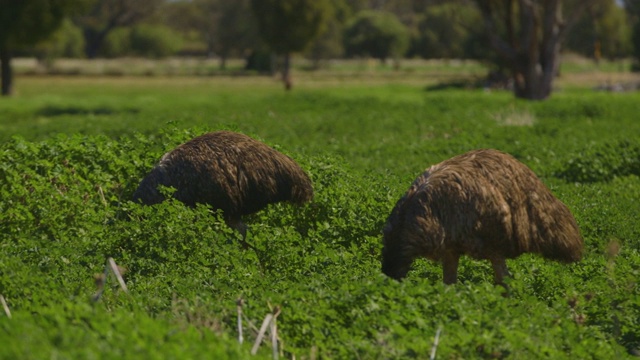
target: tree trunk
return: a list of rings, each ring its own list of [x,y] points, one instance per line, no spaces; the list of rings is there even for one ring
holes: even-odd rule
[[[284,56],[282,75],[282,80],[285,86],[285,90],[291,90],[292,86],[292,84],[290,72],[290,53],[285,53]]]
[[[547,98],[552,94],[553,82],[558,71],[561,45],[566,31],[574,22],[582,11],[593,4],[595,0],[585,0],[578,8],[572,9],[570,20],[566,21],[562,15],[562,0],[509,0],[503,4],[504,8],[499,9],[495,6],[500,4],[489,0],[476,0],[483,17],[486,30],[490,40],[492,48],[506,61],[511,71],[514,82],[514,95],[519,98],[534,100],[542,100]],[[503,39],[500,35],[498,21],[503,21],[506,32]],[[519,15],[519,22],[517,27],[513,22],[513,16]],[[497,15],[502,13],[504,17],[500,20]]]
[[[13,89],[13,77],[11,65],[11,54],[9,49],[5,45],[0,45],[0,66],[1,88],[1,96],[8,96],[12,95]]]
[[[554,77],[553,76],[549,77],[545,75],[549,70],[541,68],[540,64],[537,62],[535,63],[526,63],[523,65],[516,64],[511,66],[515,67],[514,74],[514,95],[518,98],[533,100],[543,100],[551,96]],[[541,59],[541,63],[545,60]]]
[[[85,54],[88,59],[94,59],[98,56],[99,52],[103,45],[105,39],[108,33],[111,29],[109,28],[99,31],[92,29],[83,29],[83,33],[85,41]]]

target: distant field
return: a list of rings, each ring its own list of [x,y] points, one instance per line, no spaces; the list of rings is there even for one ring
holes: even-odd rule
[[[400,61],[397,69],[390,60],[385,65],[374,59],[339,60],[321,60],[316,68],[311,61],[294,57],[293,64],[294,78],[305,83],[320,83],[349,80],[357,80],[367,82],[389,81],[429,85],[445,82],[465,80],[471,81],[485,78],[487,71],[487,65],[473,60],[437,60],[405,59]],[[219,59],[187,58],[170,58],[157,60],[133,58],[103,59],[90,60],[80,59],[59,59],[46,66],[31,58],[17,58],[12,61],[14,71],[19,75],[100,76],[116,77],[129,76],[160,77],[165,76],[223,76],[243,77],[255,75],[255,72],[244,70],[245,61],[241,59],[228,59],[225,68],[221,70]],[[612,61],[604,60],[597,63],[592,60],[571,54],[563,55],[561,67],[561,77],[557,80],[561,85],[595,86],[611,81],[640,81],[640,75],[629,71],[631,67],[631,59],[623,59]]]
[[[414,70],[401,70],[401,76],[373,65],[351,63],[315,73],[296,69],[294,90],[286,93],[276,79],[259,76],[34,76],[20,69],[13,98],[0,98],[0,293],[6,300],[11,320],[0,304],[0,359],[87,358],[155,359],[180,358],[247,359],[263,318],[278,305],[279,357],[289,359],[428,358],[434,349],[438,359],[539,359],[629,358],[640,349],[640,125],[640,92],[596,92],[592,88],[606,81],[634,81],[636,75],[605,69],[585,70],[578,64],[564,72],[551,99],[540,103],[515,100],[510,92],[454,87],[434,92],[432,85],[484,76],[479,64],[414,64]],[[403,283],[390,280],[380,272],[381,230],[391,209],[414,178],[428,166],[465,151],[485,147],[507,151],[529,166],[574,213],[585,241],[585,257],[579,264],[565,265],[528,255],[507,262],[515,277],[509,281],[510,297],[493,284],[489,263],[462,258],[458,285],[443,287],[441,266],[420,259]],[[171,201],[149,208],[128,202],[137,184],[164,152],[196,135],[219,129],[235,130],[259,138],[295,159],[311,175],[315,191],[313,204],[299,209],[281,203],[247,219],[250,240],[258,252],[241,250],[237,236],[204,207],[193,210]],[[97,290],[94,276],[103,272],[109,256],[126,269],[127,295],[111,276],[99,302],[90,300]],[[244,344],[238,344],[236,299],[243,298]],[[271,343],[264,342],[256,357],[272,358]]]

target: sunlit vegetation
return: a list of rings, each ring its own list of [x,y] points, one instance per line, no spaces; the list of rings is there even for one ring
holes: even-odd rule
[[[438,358],[626,358],[640,347],[640,226],[636,218],[640,212],[640,124],[637,120],[639,97],[638,93],[609,93],[571,86],[544,102],[520,102],[507,92],[452,88],[438,92],[412,81],[401,83],[303,80],[296,92],[285,93],[272,78],[48,78],[20,77],[15,98],[0,100],[0,290],[9,311],[0,306],[0,358],[248,358],[263,318],[278,307],[279,350],[281,358],[428,358],[433,350]],[[408,278],[399,283],[384,276],[380,269],[381,231],[390,210],[415,177],[430,165],[474,148],[494,148],[510,153],[531,168],[574,213],[586,244],[584,260],[568,266],[528,255],[507,262],[514,275],[507,298],[502,287],[494,286],[489,263],[462,258],[457,285],[443,286],[441,265],[417,260]],[[238,235],[205,207],[190,209],[173,200],[148,208],[129,201],[138,183],[163,153],[198,134],[223,128],[256,137],[295,159],[310,174],[316,194],[312,203],[300,209],[280,203],[246,219],[249,229],[247,239],[257,250],[243,250]],[[128,294],[110,272],[105,284],[98,281],[110,256],[123,270]],[[238,343],[237,300],[242,299],[244,343]],[[257,357],[272,358],[270,340],[259,347]],[[100,284],[104,286],[100,300],[93,301]]]

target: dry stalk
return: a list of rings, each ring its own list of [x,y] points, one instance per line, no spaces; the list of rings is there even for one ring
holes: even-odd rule
[[[3,295],[0,295],[0,302],[1,302],[4,309],[5,313],[10,320],[12,317],[11,312],[5,299]]]
[[[439,326],[436,332],[435,338],[434,339],[434,343],[431,352],[430,356],[430,360],[434,360],[436,355],[436,352],[439,342],[440,335],[442,330],[442,326]]]
[[[106,264],[103,273],[99,273],[95,275],[94,276],[95,283],[98,290],[97,291],[92,297],[92,301],[97,302],[101,297],[104,291],[105,286],[109,271],[109,264]]]
[[[110,269],[116,277],[119,284],[126,294],[129,292],[122,276],[124,269],[118,266],[113,258],[108,258],[105,268],[103,273],[95,275],[95,283],[97,288],[97,292],[92,296],[92,301],[97,302],[101,297],[105,289],[108,276]]]
[[[243,338],[242,317],[242,308],[244,301],[242,298],[239,298],[236,303],[237,305],[237,318],[238,336],[238,340],[241,345],[243,342]]]
[[[280,313],[280,307],[276,306],[274,310],[273,311],[273,318],[271,322],[271,329],[270,329],[272,345],[273,357],[274,360],[278,360],[278,345],[277,330],[277,326],[276,322],[277,318]]]
[[[267,328],[271,328],[272,343],[274,344],[274,351],[273,353],[274,359],[278,359],[277,342],[277,337],[275,321],[277,317],[281,311],[280,307],[276,306],[271,313],[267,314],[261,326],[257,337],[250,354],[255,355],[263,339],[266,332]]]
[[[251,353],[253,355],[255,355],[261,343],[265,333],[273,317],[273,314],[269,313],[270,314],[267,314],[262,324],[257,337],[252,348]]]
[[[110,257],[108,260],[112,270],[116,277],[121,287],[125,292],[126,293],[128,293],[128,290],[123,278],[121,274],[120,267],[115,263],[114,259]]]
[[[104,205],[107,206],[108,204],[104,195],[104,194],[103,190],[101,186],[98,186],[97,189],[101,199]]]

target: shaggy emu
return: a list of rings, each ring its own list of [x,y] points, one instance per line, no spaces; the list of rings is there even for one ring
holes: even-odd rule
[[[387,220],[383,237],[382,272],[395,279],[400,279],[407,275],[414,258],[423,257],[443,263],[443,280],[445,284],[456,283],[459,257],[464,254],[476,259],[487,259],[492,263],[496,284],[503,284],[503,278],[509,275],[505,260],[528,252],[542,254],[543,257],[564,262],[573,262],[581,259],[583,244],[576,221],[566,206],[554,196],[529,168],[509,155],[496,150],[485,149],[472,151],[452,158],[430,167],[415,180],[407,192],[397,203]]]
[[[226,131],[220,131],[205,134],[191,140],[166,153],[152,170],[141,182],[133,196],[133,200],[148,205],[157,204],[165,199],[157,189],[158,185],[170,186],[176,189],[173,197],[189,206],[194,207],[196,203],[207,204],[222,211],[226,224],[241,233],[244,243],[247,227],[240,219],[244,215],[255,213],[272,203],[287,201],[300,205],[310,201],[314,195],[310,179],[294,160],[262,143],[242,134]]]

